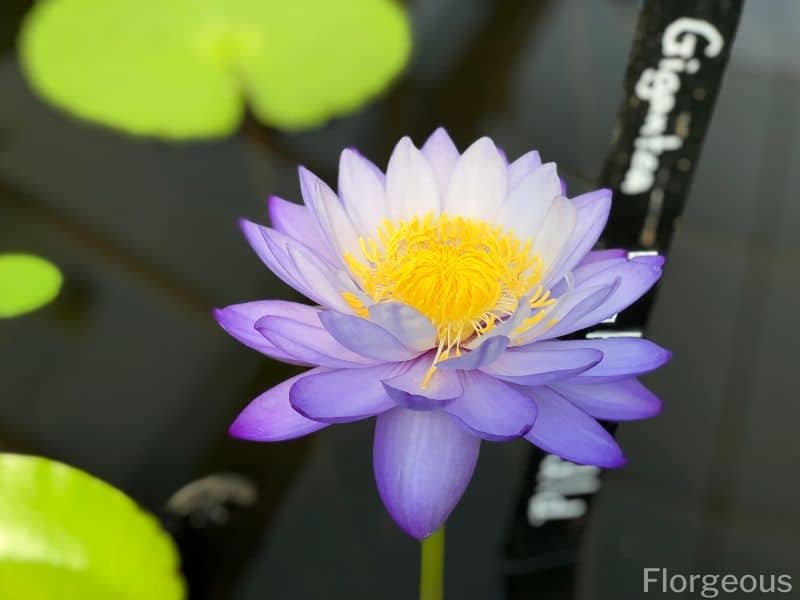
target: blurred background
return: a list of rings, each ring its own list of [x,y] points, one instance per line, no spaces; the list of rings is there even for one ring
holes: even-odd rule
[[[431,0],[407,2],[414,44],[408,68],[378,98],[353,113],[306,132],[281,132],[248,117],[233,135],[216,141],[172,142],[130,136],[72,118],[38,98],[23,78],[14,44],[28,1],[0,2],[0,252],[24,251],[47,257],[64,273],[63,291],[51,305],[24,317],[0,321],[0,449],[48,456],[81,468],[111,483],[163,518],[178,540],[194,598],[379,598],[405,600],[416,594],[418,546],[395,526],[378,500],[371,468],[372,421],[330,428],[308,438],[279,444],[253,444],[227,438],[226,427],[252,397],[296,371],[235,343],[211,319],[211,307],[268,297],[299,299],[252,256],[235,223],[240,215],[265,223],[268,194],[300,201],[295,165],[302,163],[335,185],[338,153],[352,145],[383,167],[395,141],[408,133],[419,145],[436,126],[444,125],[462,149],[480,135],[490,135],[512,158],[534,147],[557,164],[574,194],[595,188],[609,149],[640,3],[632,0]],[[531,575],[513,590],[503,550],[528,470],[528,443],[484,444],[475,478],[448,523],[447,596],[458,600],[517,598],[641,598],[642,567],[664,567],[674,572],[789,573],[800,586],[800,452],[796,432],[800,409],[795,385],[800,287],[800,179],[800,63],[796,60],[800,30],[800,3],[780,0],[746,4],[688,200],[675,234],[646,334],[675,353],[672,363],[646,380],[664,401],[664,413],[652,421],[623,425],[617,435],[630,461],[625,469],[605,475],[580,551],[580,563],[567,580]],[[173,498],[178,489],[207,476],[217,477],[192,497]]]

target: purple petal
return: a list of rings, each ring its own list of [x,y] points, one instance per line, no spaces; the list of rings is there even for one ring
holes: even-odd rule
[[[500,335],[488,339],[473,350],[468,352],[464,352],[459,356],[443,361],[438,364],[438,368],[443,369],[460,369],[467,370],[478,369],[495,361],[506,349],[510,341],[508,337]]]
[[[497,378],[521,385],[537,385],[571,377],[586,371],[599,363],[604,356],[601,351],[590,348],[555,347],[555,343],[536,343],[520,348],[514,348],[506,351],[490,365],[481,370]]]
[[[638,299],[651,288],[660,277],[662,272],[660,267],[642,262],[631,260],[612,266],[586,279],[576,289],[601,285],[608,285],[619,279],[619,286],[596,308],[588,312],[571,324],[569,331],[563,331],[558,335],[563,335],[592,326],[608,318],[626,308]]]
[[[552,388],[572,403],[591,416],[600,419],[618,422],[649,418],[661,413],[661,402],[657,396],[635,378],[627,378],[615,382],[594,384],[583,384],[570,382],[553,384]]]
[[[557,281],[578,264],[596,243],[606,224],[611,205],[611,190],[603,189],[581,195],[571,200],[576,210],[576,225],[568,241],[556,266],[552,269],[547,281],[543,284],[545,288],[549,288],[553,282]]]
[[[221,327],[230,335],[241,343],[266,355],[281,361],[307,365],[314,364],[297,359],[278,348],[255,329],[255,322],[267,315],[276,315],[289,316],[294,319],[306,322],[311,320],[319,322],[318,315],[319,309],[287,301],[265,300],[232,305],[213,311],[213,315]]]
[[[321,324],[317,317],[317,325],[311,325],[288,318],[275,316],[266,316],[256,321],[255,328],[277,348],[298,360],[312,364],[330,368],[351,368],[374,364],[374,360],[363,357],[339,344]]]
[[[409,360],[414,357],[415,353],[404,347],[399,340],[378,325],[362,318],[333,311],[325,311],[320,313],[319,317],[323,325],[337,341],[347,348],[360,355],[382,361],[392,362]]]
[[[335,265],[339,260],[333,252],[317,222],[306,206],[287,201],[276,196],[271,196],[268,201],[268,210],[273,228],[282,233],[304,244],[320,256]]]
[[[580,374],[576,380],[577,383],[598,383],[612,381],[649,372],[663,365],[671,359],[671,352],[646,339],[630,337],[613,337],[615,338],[560,341],[546,343],[555,347],[577,349],[583,348],[596,350],[601,352],[603,356],[602,360],[594,367]]]
[[[454,143],[444,128],[438,127],[434,132],[427,140],[423,146],[421,151],[432,167],[438,186],[440,197],[444,197],[452,174],[460,155]]]
[[[433,353],[429,353],[408,364],[407,370],[383,381],[383,385],[390,396],[398,405],[415,410],[431,410],[442,407],[450,401],[460,396],[463,390],[457,372],[437,369],[430,378],[423,389],[422,384],[432,364],[433,358]]]
[[[464,393],[448,405],[444,410],[459,419],[470,431],[482,438],[493,441],[503,441],[519,437],[527,433],[535,421],[537,413],[536,405],[531,399],[510,386],[479,371],[472,371],[460,373]]]
[[[581,265],[586,265],[593,264],[597,262],[612,259],[623,258],[627,258],[627,251],[623,249],[606,249],[604,250],[598,250],[592,251],[585,255],[584,257],[580,262]]]
[[[404,346],[412,350],[421,351],[429,349],[436,343],[436,331],[429,319],[412,307],[400,302],[383,302],[369,306],[369,318],[374,322],[397,338]]]
[[[297,412],[313,420],[328,423],[340,423],[349,422],[380,414],[394,407],[395,403],[389,398],[380,380],[398,371],[398,364],[385,364],[357,369],[344,369],[312,375],[299,380],[292,386],[289,396],[291,404]]]
[[[625,462],[624,455],[612,436],[594,419],[573,405],[554,391],[546,387],[534,387],[527,390],[536,403],[538,410],[538,416],[530,431],[524,436],[527,440],[546,451],[576,463],[611,468],[622,466]]]
[[[538,151],[530,151],[517,159],[508,166],[508,185],[510,190],[514,188],[531,172],[541,166],[541,159]]]
[[[522,337],[529,340],[535,337],[538,341],[551,339],[562,336],[577,330],[576,323],[581,322],[585,316],[601,306],[618,288],[623,283],[620,277],[609,284],[603,285],[587,286],[575,289],[559,298],[558,303],[549,317]],[[555,325],[549,326],[550,319],[555,320]]]
[[[391,516],[404,531],[420,540],[430,535],[444,523],[462,496],[473,474],[480,448],[480,439],[468,433],[448,415],[440,411],[421,412],[397,408],[377,417],[373,457],[375,476],[380,496]]]
[[[297,438],[324,428],[328,424],[310,420],[296,412],[291,406],[289,400],[289,391],[295,383],[306,377],[327,371],[317,368],[284,381],[260,395],[254,400],[242,411],[229,428],[229,433],[234,437],[254,441],[274,442]]]

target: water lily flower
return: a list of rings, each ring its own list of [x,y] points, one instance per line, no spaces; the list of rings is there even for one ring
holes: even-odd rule
[[[419,150],[408,137],[397,143],[385,173],[354,150],[344,149],[339,165],[338,194],[306,168],[298,169],[304,206],[273,197],[268,201],[272,228],[242,220],[242,231],[255,252],[274,274],[314,302],[314,306],[278,300],[247,302],[214,311],[220,326],[242,343],[280,361],[314,367],[264,392],[246,407],[229,429],[232,436],[257,442],[294,439],[334,424],[376,417],[373,459],[378,491],[391,516],[409,535],[423,539],[442,525],[461,497],[473,474],[482,440],[499,441],[522,438],[551,453],[577,463],[613,468],[624,464],[623,451],[596,419],[622,421],[652,417],[660,411],[660,401],[636,377],[664,364],[671,354],[645,338],[557,339],[610,318],[644,294],[660,278],[663,256],[628,258],[623,250],[591,251],[607,221],[612,193],[603,189],[568,199],[554,163],[542,164],[535,150],[510,163],[489,138],[478,139],[461,155],[444,129],[438,129]]]

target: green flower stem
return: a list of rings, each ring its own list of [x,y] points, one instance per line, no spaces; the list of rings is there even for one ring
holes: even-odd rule
[[[421,546],[420,591],[420,600],[444,600],[444,553],[445,547],[444,526],[422,541]]]

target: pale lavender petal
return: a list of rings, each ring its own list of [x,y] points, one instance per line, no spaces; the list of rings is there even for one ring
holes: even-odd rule
[[[574,205],[565,196],[558,196],[553,202],[547,214],[538,231],[533,234],[533,242],[531,246],[531,252],[540,256],[544,265],[543,280],[548,281],[553,268],[564,251],[565,246],[575,228],[576,220],[576,211]]]
[[[251,247],[267,267],[282,281],[302,294],[308,296],[310,290],[305,289],[303,284],[291,269],[287,269],[273,252],[264,236],[264,232],[267,228],[244,219],[240,219],[239,224],[241,229]],[[283,256],[285,262],[287,257]]]
[[[277,348],[298,360],[311,364],[332,368],[353,368],[376,363],[373,359],[366,358],[346,348],[336,341],[326,329],[322,327],[318,319],[315,326],[288,318],[275,316],[266,316],[256,321],[255,328]]]
[[[521,385],[538,385],[575,376],[597,365],[603,357],[602,351],[591,348],[557,348],[550,343],[535,343],[524,347],[507,350],[491,364],[481,370],[497,378]]]
[[[321,257],[333,264],[337,264],[339,260],[332,251],[325,236],[314,217],[306,206],[287,201],[276,196],[271,196],[268,201],[268,210],[273,228],[282,233],[304,244]]]
[[[395,148],[389,160],[386,177],[386,187],[389,213],[396,220],[407,220],[415,216],[421,216],[431,213],[438,215],[441,210],[441,202],[436,178],[432,167],[426,158],[414,145],[409,137],[403,137]]]
[[[554,201],[559,195],[560,189],[555,163],[549,163],[536,169],[527,175],[510,193],[499,209],[496,219],[497,224],[508,230],[514,231],[520,239],[526,240],[536,235],[540,230],[551,208]]]
[[[327,426],[327,424],[308,419],[295,411],[289,401],[289,391],[294,384],[305,377],[325,372],[326,369],[317,368],[284,381],[260,395],[243,410],[229,428],[230,435],[239,438],[254,441],[274,442],[297,438],[319,430]]]
[[[646,339],[631,337],[615,337],[602,339],[590,339],[544,342],[534,345],[546,345],[551,348],[590,349],[602,352],[603,359],[595,366],[579,375],[574,382],[579,383],[598,383],[612,381],[649,372],[663,365],[671,359],[671,352]]]
[[[308,297],[313,299],[320,304],[326,307],[345,312],[352,312],[352,308],[344,299],[341,293],[346,292],[354,293],[358,290],[353,282],[346,277],[342,277],[329,265],[324,263],[308,249],[300,245],[288,244],[286,250],[299,277],[307,289],[312,290]]]
[[[478,219],[494,217],[507,192],[507,165],[505,160],[500,154],[490,138],[484,137],[472,144],[459,159],[454,170],[442,208],[446,214]]]
[[[538,410],[538,416],[532,428],[524,437],[529,441],[547,452],[576,463],[611,468],[622,466],[625,462],[624,455],[614,439],[598,422],[548,387],[536,387],[526,390],[536,403]]]
[[[422,412],[396,408],[377,417],[373,457],[375,476],[379,493],[389,513],[399,526],[410,535],[420,540],[430,535],[444,523],[462,496],[473,474],[480,448],[480,439],[466,432],[452,417],[441,411]]]
[[[406,408],[425,411],[443,407],[450,401],[460,396],[463,390],[457,372],[437,369],[423,388],[423,382],[433,362],[433,353],[429,353],[408,364],[408,368],[403,372],[383,381],[384,386],[390,396],[397,404]]]
[[[443,198],[446,194],[450,179],[460,155],[454,143],[444,128],[438,127],[434,132],[427,140],[423,146],[421,151],[430,163],[437,181],[440,197]]]
[[[530,151],[520,157],[511,163],[508,167],[508,187],[512,191],[519,183],[523,181],[525,177],[535,169],[541,166],[541,159],[538,151]]]
[[[339,191],[347,214],[360,235],[366,238],[374,238],[381,224],[389,215],[386,193],[383,182],[378,176],[375,166],[355,151],[347,149],[342,152],[339,164]]]
[[[571,200],[576,210],[576,222],[575,227],[569,239],[566,243],[557,265],[552,268],[547,280],[542,283],[546,289],[574,268],[586,255],[596,243],[606,224],[611,204],[611,190],[602,189],[579,196]]]
[[[310,212],[314,215],[330,246],[333,253],[338,257],[349,253],[356,257],[362,256],[357,233],[340,200],[330,187],[310,171],[300,166],[298,170],[303,199]]]
[[[232,305],[219,309],[214,309],[213,314],[220,326],[230,335],[241,343],[266,355],[281,361],[309,365],[314,363],[300,360],[278,348],[271,342],[262,336],[255,328],[255,322],[266,315],[273,314],[295,315],[299,319],[307,319],[312,318],[318,322],[318,309],[292,302],[265,300]]]
[[[519,437],[527,433],[535,421],[537,413],[536,405],[531,399],[512,387],[479,371],[465,371],[460,374],[463,387],[463,394],[445,407],[445,411],[456,417],[472,432],[482,438],[493,441],[503,441]]]
[[[410,306],[399,302],[382,302],[370,306],[368,311],[370,319],[397,338],[405,347],[417,351],[427,350],[434,346],[436,339],[436,331],[429,319]]]
[[[468,352],[462,352],[461,356],[457,356],[438,363],[438,368],[443,369],[461,369],[465,370],[478,369],[495,361],[506,349],[510,341],[508,337],[500,335],[492,337],[488,339],[473,350]]]
[[[390,376],[399,370],[397,363],[384,363],[376,366],[354,369],[344,369],[312,375],[301,379],[292,386],[289,396],[291,404],[297,412],[310,419],[327,423],[341,423],[354,421],[380,414],[396,406],[390,398],[381,384],[381,379]]]
[[[323,311],[319,317],[323,325],[337,341],[347,348],[360,355],[378,360],[390,362],[409,360],[414,357],[415,353],[408,349],[394,336],[378,325],[362,318],[333,311]]]
[[[591,416],[600,419],[618,422],[650,418],[660,413],[661,409],[661,401],[657,396],[635,378],[628,378],[613,382],[594,384],[582,384],[571,381],[552,384],[552,388],[576,406]]]

